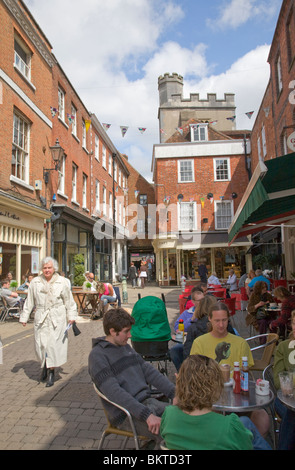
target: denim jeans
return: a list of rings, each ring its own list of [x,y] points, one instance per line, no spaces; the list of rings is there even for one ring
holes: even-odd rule
[[[102,301],[104,305],[107,305],[107,303],[114,302],[118,299],[117,298],[112,296],[104,295],[102,295],[100,300]]]
[[[275,404],[275,410],[282,420],[280,424],[279,440],[278,445],[278,450],[295,450],[295,412],[289,409],[276,397]]]
[[[271,446],[267,443],[267,442],[261,435],[252,421],[248,417],[244,416],[240,416],[240,419],[244,426],[252,432],[253,436],[253,449],[256,450],[272,450]]]
[[[183,345],[182,343],[178,343],[170,349],[169,352],[170,357],[177,371],[179,371],[180,367],[181,366],[184,359],[183,356]]]

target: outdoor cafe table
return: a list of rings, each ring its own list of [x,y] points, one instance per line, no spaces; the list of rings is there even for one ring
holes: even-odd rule
[[[85,315],[89,314],[87,307],[87,302],[88,301],[91,305],[92,308],[91,317],[92,318],[94,314],[97,309],[99,302],[99,293],[94,291],[82,290],[77,290],[73,291],[73,296],[76,296],[78,302],[79,308],[79,313]],[[86,301],[85,302],[86,297],[87,296],[87,301]]]
[[[278,398],[285,406],[293,411],[295,410],[295,399],[293,395],[293,397],[289,397],[283,396],[282,391],[280,390],[277,391],[277,396]]]
[[[225,386],[224,387],[222,394],[220,398],[213,406],[214,411],[222,412],[223,414],[228,413],[239,413],[250,412],[256,409],[263,408],[270,406],[273,401],[275,397],[273,392],[270,389],[269,395],[265,396],[256,394],[255,389],[255,382],[249,381],[249,395],[237,394],[233,393],[233,385]]]

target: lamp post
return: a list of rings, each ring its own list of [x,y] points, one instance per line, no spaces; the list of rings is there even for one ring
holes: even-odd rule
[[[49,172],[52,171],[57,171],[59,168],[61,160],[64,154],[64,150],[60,145],[58,139],[56,139],[56,142],[54,146],[49,147],[51,152],[52,158],[55,164],[55,168],[43,168],[43,178],[45,182],[45,184],[48,184],[49,180]]]

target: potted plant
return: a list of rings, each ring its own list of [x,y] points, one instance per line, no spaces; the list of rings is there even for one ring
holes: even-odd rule
[[[11,290],[14,291],[15,291],[18,285],[17,281],[11,281],[10,286]]]
[[[84,256],[81,254],[76,254],[73,259],[74,261],[74,285],[77,286],[82,286],[85,281],[84,272],[85,272],[84,261]]]
[[[89,282],[87,282],[85,286],[87,290],[90,290],[91,288],[91,283]]]

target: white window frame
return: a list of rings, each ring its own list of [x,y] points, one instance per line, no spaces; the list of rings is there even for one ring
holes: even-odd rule
[[[58,171],[58,180],[59,178],[58,192],[62,194],[63,196],[65,193],[65,155],[63,155],[61,161]]]
[[[95,133],[95,159],[99,161],[99,138]]]
[[[107,169],[106,168],[106,148],[104,144],[102,146],[102,164],[103,168]]]
[[[262,140],[262,145],[263,157],[265,158],[267,154],[267,150],[266,137],[265,127],[263,124],[261,132]]]
[[[178,160],[178,183],[186,183],[195,182],[194,169],[194,160],[192,159],[180,159],[182,160]],[[184,171],[181,170],[182,165],[188,163],[192,164],[191,165],[191,170],[192,178],[190,179],[183,179],[182,180]]]
[[[87,209],[87,179],[88,179],[86,174],[84,172],[83,174],[83,178],[82,195],[82,207],[83,209]]]
[[[96,179],[95,186],[95,208],[96,212],[100,212],[100,182],[97,180]]]
[[[224,157],[226,158],[215,158],[213,159],[214,167],[214,181],[216,182],[227,181],[231,181],[231,171],[230,162],[230,158]],[[217,171],[221,171],[217,169],[217,162],[221,162],[219,161],[226,161],[227,163],[227,177],[223,178],[218,178],[218,176]],[[223,169],[222,171],[224,171]]]
[[[178,230],[181,231],[196,231],[197,229],[197,204],[194,200],[194,202],[179,202],[177,203],[178,207]],[[190,215],[189,213],[189,217],[191,217],[191,220],[186,222],[184,219],[184,215],[182,211],[184,211],[187,206],[191,213]]]
[[[59,117],[64,123],[65,121],[65,93],[63,89],[59,86],[58,87],[58,105]]]
[[[262,160],[261,147],[261,140],[260,135],[257,140],[257,142],[258,156],[259,160]]]
[[[113,155],[109,154],[108,167],[108,171],[110,176],[112,176],[112,156]]]
[[[137,233],[140,234],[145,234],[145,219],[137,219]]]
[[[106,216],[107,216],[107,208],[106,197],[107,191],[105,186],[103,186],[103,215]]]
[[[110,191],[109,194],[109,219],[113,220],[113,195]]]
[[[16,112],[14,112],[13,117],[13,129],[12,152],[12,165],[15,164],[14,173],[11,166],[11,175],[15,178],[29,185],[29,163],[30,135],[30,125],[29,121],[22,116]]]
[[[76,138],[77,136],[77,110],[76,108],[72,103],[71,108],[71,115],[73,116],[72,125],[72,133]]]
[[[32,54],[28,47],[25,44],[25,43],[15,36],[14,39],[15,43],[14,44],[14,67],[24,76],[26,80],[31,81],[31,60]],[[16,50],[15,45],[16,42],[18,46],[25,57],[25,61]]]
[[[118,167],[116,162],[115,161],[114,168],[114,181],[117,182]]]
[[[76,164],[74,162],[72,165],[72,196],[71,201],[75,203],[77,203],[77,174],[78,168]]]
[[[220,230],[227,231],[232,221],[234,213],[234,210],[233,201],[229,200],[222,200],[220,201],[214,201],[214,214],[215,230]],[[217,218],[217,214],[218,208],[221,204],[225,204],[230,207],[231,215],[230,214],[231,219],[228,223],[228,225],[226,224],[222,224],[222,226],[219,225],[219,222]],[[226,215],[222,215],[224,216],[218,216],[221,217],[229,217]]]
[[[277,89],[278,95],[280,94],[283,88],[282,74],[281,61],[281,56],[279,55],[276,62],[276,70],[277,78],[276,76],[277,82]]]
[[[86,132],[86,124],[84,119],[82,119],[82,146],[86,151],[87,147]]]
[[[197,124],[192,124],[190,125],[191,137],[191,142],[203,142],[208,141],[208,124],[206,123],[195,123]]]

